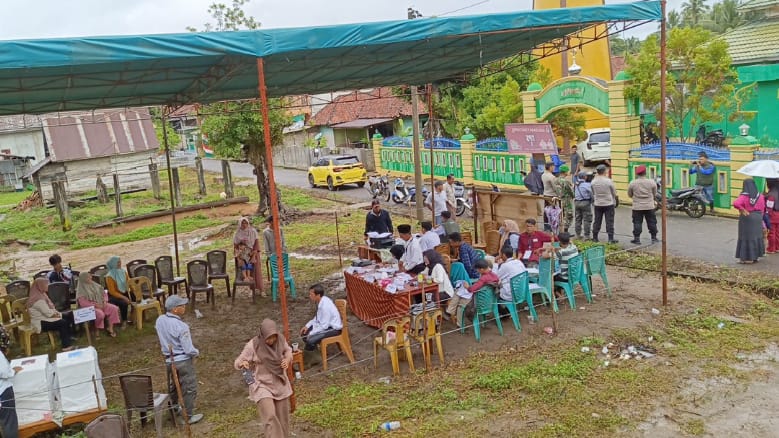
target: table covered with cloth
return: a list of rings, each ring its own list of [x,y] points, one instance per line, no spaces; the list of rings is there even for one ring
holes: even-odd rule
[[[353,313],[366,324],[379,329],[385,321],[407,315],[411,306],[412,296],[419,295],[423,293],[432,293],[434,301],[439,302],[438,284],[427,284],[422,288],[409,286],[394,293],[388,292],[374,282],[368,282],[358,275],[344,272],[348,304]]]

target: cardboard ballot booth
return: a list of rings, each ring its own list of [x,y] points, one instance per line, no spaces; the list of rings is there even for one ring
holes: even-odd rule
[[[59,353],[54,363],[48,363],[48,355],[36,356],[12,360],[11,367],[21,366],[22,370],[14,376],[14,388],[19,426],[20,437],[27,437],[40,432],[57,429],[62,426],[89,421],[107,409],[107,403],[96,351],[93,346],[68,352]]]

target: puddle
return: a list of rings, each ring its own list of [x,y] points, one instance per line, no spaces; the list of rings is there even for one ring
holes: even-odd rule
[[[184,240],[179,240],[178,245],[179,252],[186,250],[190,251],[206,245],[208,242],[206,241],[207,237],[197,237]],[[172,243],[168,245],[170,254],[171,256],[175,257],[174,243],[173,245]]]
[[[289,253],[289,256],[293,258],[308,260],[332,260],[337,259],[337,257],[319,256],[315,255],[303,254],[292,252],[293,253]]]

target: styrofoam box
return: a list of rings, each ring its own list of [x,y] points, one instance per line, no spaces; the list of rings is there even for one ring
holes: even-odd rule
[[[11,360],[11,367],[22,367],[21,371],[14,376],[13,385],[15,396],[16,410],[20,426],[43,420],[52,420],[52,411],[56,410],[56,395],[54,389],[54,366],[48,362],[48,354]]]
[[[55,363],[57,384],[59,392],[60,407],[66,416],[100,407],[107,408],[107,401],[101,378],[102,377],[99,367],[97,353],[93,346],[68,352],[59,353]],[[95,384],[97,388],[97,398],[95,392]]]

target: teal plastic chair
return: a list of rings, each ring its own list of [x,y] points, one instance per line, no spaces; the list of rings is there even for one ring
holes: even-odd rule
[[[605,262],[605,247],[600,245],[587,249],[584,254],[586,272],[583,272],[582,276],[583,282],[586,281],[591,292],[592,290],[592,278],[595,274],[600,276],[606,288],[608,297],[611,298],[611,293],[608,281]],[[591,294],[589,298],[591,299]]]
[[[588,281],[583,277],[584,265],[582,253],[568,259],[568,281],[555,281],[554,285],[563,289],[567,296],[571,308],[574,310],[576,309],[575,299],[573,291],[577,284],[581,285],[588,302],[592,302]]]
[[[278,263],[276,255],[272,254],[269,258],[271,272],[272,292],[272,299],[275,303],[277,299],[278,292],[279,274]],[[296,299],[295,283],[290,271],[289,257],[287,253],[283,253],[282,258],[284,266],[284,281],[289,286],[290,296]]]
[[[527,272],[523,272],[509,279],[512,293],[512,301],[508,301],[498,298],[497,304],[506,306],[508,309],[516,331],[521,332],[521,324],[519,319],[517,306],[523,302],[527,302],[529,290],[529,281]],[[537,316],[533,307],[528,305],[529,310],[533,316],[534,320],[537,320]]]
[[[482,326],[490,315],[495,319],[500,335],[503,336],[503,330],[498,309],[496,295],[494,286],[484,286],[479,291],[474,294],[473,298],[475,300],[475,313],[473,319],[474,334],[477,342],[480,342],[480,331]],[[465,306],[461,306],[459,310],[459,321],[463,322],[464,318]],[[465,328],[465,324],[461,324],[460,332],[464,334]]]
[[[560,312],[557,303],[557,302],[553,295],[552,264],[551,259],[547,258],[540,258],[538,266],[539,271],[539,275],[536,287],[529,289],[530,304],[532,308],[532,295],[538,293],[542,294],[544,305],[547,301],[551,301],[554,313]]]
[[[475,253],[478,255],[478,259],[485,259],[486,255],[486,253],[484,250],[478,249],[474,249]]]

